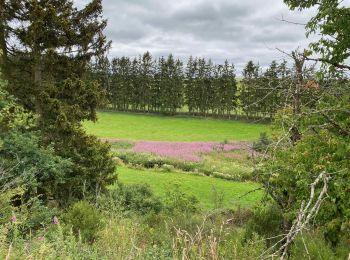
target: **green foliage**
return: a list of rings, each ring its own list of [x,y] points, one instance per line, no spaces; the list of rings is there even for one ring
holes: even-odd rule
[[[329,240],[336,244],[342,236],[349,234],[349,211],[350,205],[347,196],[349,189],[349,171],[350,167],[349,160],[350,152],[349,148],[350,136],[346,131],[350,128],[350,123],[348,114],[350,101],[348,94],[338,98],[333,96],[325,95],[319,101],[316,108],[317,113],[310,113],[306,110],[306,116],[302,118],[303,126],[303,138],[293,146],[288,146],[278,149],[274,156],[274,160],[268,162],[262,170],[260,176],[268,194],[274,199],[284,213],[285,220],[291,222],[295,217],[298,211],[302,201],[308,200],[310,192],[310,185],[320,173],[325,172],[331,179],[328,185],[328,195],[322,203],[319,213],[315,220],[315,224],[319,225]],[[317,195],[321,187],[317,187],[316,193]]]
[[[3,225],[9,222],[14,213],[16,209],[12,202],[14,197],[20,198],[23,194],[24,193],[23,189],[19,188],[7,189],[9,190],[3,190],[0,194],[0,225]]]
[[[185,222],[192,222],[192,228],[180,222],[175,226],[170,222],[165,226],[162,221],[156,223],[155,229],[136,218],[130,219],[122,219],[115,216],[109,219],[108,224],[100,229],[94,243],[81,241],[73,235],[64,233],[60,225],[56,226],[48,235],[46,231],[37,235],[33,235],[25,240],[17,238],[13,241],[3,240],[11,232],[6,228],[0,228],[0,259],[8,257],[15,259],[31,258],[40,259],[124,259],[128,258],[137,259],[177,259],[181,258],[194,259],[258,259],[267,249],[266,240],[255,233],[248,241],[244,237],[244,232],[235,226],[225,225],[213,225],[211,221],[203,221],[203,218],[198,222],[195,216],[188,216]],[[318,233],[304,232],[302,237],[298,237],[293,247],[289,258],[297,260],[306,258],[317,259],[347,259],[348,251],[346,247],[336,249],[344,250],[345,254],[335,254]],[[225,219],[217,220],[219,222],[225,222]],[[200,224],[197,228],[194,223]]]
[[[157,171],[174,172],[178,171],[183,172],[188,172],[192,174],[212,176],[213,177],[228,180],[240,181],[247,180],[254,180],[253,169],[252,164],[249,160],[247,152],[242,150],[229,152],[215,151],[214,152],[201,155],[202,161],[196,162],[179,160],[152,154],[150,153],[138,153],[119,150],[113,154],[122,162],[119,162],[120,166],[129,165],[127,167],[153,169]]]
[[[246,239],[250,239],[256,234],[263,237],[268,238],[267,244],[271,246],[281,239],[280,235],[282,231],[283,220],[283,216],[281,211],[279,207],[273,202],[269,202],[268,204],[264,205],[260,205],[254,208],[253,214],[246,227],[245,234]]]
[[[111,144],[111,148],[114,150],[124,150],[132,148],[134,145],[133,143],[126,141],[121,140],[121,141],[112,142]]]
[[[332,69],[350,69],[346,64],[347,59],[350,57],[349,49],[350,43],[350,9],[343,1],[335,0],[324,0],[320,1],[308,0],[307,1],[301,0],[283,0],[292,10],[296,9],[300,10],[307,9],[317,6],[317,11],[314,17],[310,19],[306,26],[308,36],[316,33],[321,35],[320,39],[316,42],[312,43],[311,47],[313,51],[321,56],[320,61],[324,63],[324,65],[330,65]]]
[[[162,203],[159,198],[154,195],[152,189],[147,184],[143,184],[125,185],[119,183],[116,187],[109,191],[100,202],[102,207],[105,205],[106,210],[109,210],[110,205],[117,204],[122,211],[143,215],[155,213],[159,213],[163,207]]]
[[[103,224],[102,214],[92,205],[86,201],[80,201],[73,204],[63,216],[63,220],[65,224],[72,228],[74,235],[81,237],[85,241],[92,242],[96,239],[97,233],[101,228]]]
[[[2,149],[0,151],[0,161],[4,168],[8,169],[2,176],[0,183],[1,187],[7,183],[15,182],[13,185],[22,187],[26,190],[25,195],[27,199],[33,196],[41,195],[43,200],[47,200],[50,198],[58,199],[59,187],[64,181],[67,176],[71,171],[72,167],[72,163],[68,160],[63,159],[55,154],[52,146],[46,147],[41,146],[38,133],[32,132],[23,133],[13,132],[9,132],[3,139]]]
[[[159,61],[159,67],[157,72],[155,76],[156,83],[156,87],[159,91],[159,100],[155,102],[161,105],[160,106],[161,111],[167,113],[175,113],[177,109],[181,108],[183,104],[183,85],[182,64],[179,60],[175,60],[172,54],[170,54],[167,59],[161,58]]]
[[[305,259],[311,257],[312,259],[319,260],[325,259],[330,260],[341,259],[345,259],[349,256],[346,254],[342,256],[335,254],[334,250],[324,238],[322,234],[316,230],[312,232],[304,232],[298,236],[296,240],[291,249],[291,259]]]
[[[229,246],[225,246],[222,250],[226,253],[225,255],[228,257],[232,257],[234,259],[248,259],[250,260],[257,259],[261,258],[261,254],[266,251],[266,241],[261,237],[255,233],[250,239],[246,241],[243,239],[241,234],[236,235],[232,237],[228,244],[229,244],[233,245],[231,249]]]
[[[104,91],[97,82],[87,78],[87,65],[92,58],[102,57],[109,46],[103,33],[106,23],[102,18],[102,1],[92,1],[81,9],[76,8],[71,0],[47,2],[38,2],[10,0],[2,3],[1,8],[7,15],[2,19],[1,24],[6,27],[6,33],[0,37],[5,37],[4,56],[1,65],[8,83],[7,90],[16,97],[16,101],[36,116],[32,126],[38,130],[36,140],[40,141],[40,147],[48,150],[49,154],[63,158],[62,160],[70,161],[72,165],[52,178],[53,183],[44,188],[49,190],[51,185],[60,186],[56,191],[55,198],[59,197],[61,203],[69,203],[70,199],[74,197],[79,199],[87,196],[91,196],[103,190],[115,181],[115,166],[109,151],[109,146],[100,142],[94,137],[86,135],[81,126],[81,120],[96,120],[96,108],[104,102]],[[5,123],[7,127],[25,119],[12,118],[11,114],[17,110],[10,108],[2,113],[10,116]],[[53,177],[48,171],[45,177]],[[12,48],[11,52],[5,51]],[[53,162],[58,160],[53,158]]]
[[[246,65],[243,71],[243,78],[240,85],[240,90],[239,101],[240,99],[242,109],[248,117],[258,118],[263,117],[269,117],[271,120],[279,110],[289,105],[293,102],[292,96],[296,85],[301,84],[296,81],[298,73],[295,67],[289,68],[286,61],[282,61],[279,65],[276,61],[272,61],[268,69],[264,71],[260,68],[259,64],[254,64],[253,61],[249,61]],[[309,68],[305,67],[302,72],[302,76],[304,79],[306,85],[309,80],[313,80],[315,75],[313,67]],[[313,103],[310,102],[310,91],[303,89],[300,94],[303,101],[309,106]]]
[[[224,203],[224,197],[225,195],[223,191],[220,191],[216,188],[218,187],[213,186],[212,189],[212,194],[214,209],[218,209],[223,207]]]
[[[2,79],[2,75],[0,70],[0,128],[1,132],[0,133],[4,133],[11,130],[24,130],[32,128],[34,125],[34,115],[24,110],[21,106],[17,104],[15,98],[6,91],[7,83],[6,81]]]
[[[183,67],[182,62],[171,55],[154,60],[149,52],[147,52],[141,56],[132,60],[128,57],[114,58],[110,66],[108,60],[104,60],[102,66],[91,66],[90,76],[100,81],[104,85],[108,85],[107,90],[110,104],[112,108],[124,111],[128,110],[139,111],[159,112],[168,114],[172,114],[181,109],[184,105],[188,106],[190,113],[197,113],[206,114],[210,113],[222,116],[226,114],[230,115],[231,111],[237,107],[236,96],[237,91],[234,66],[229,64],[227,60],[223,65],[215,65],[210,61],[201,58],[189,59],[186,71]]]
[[[272,144],[272,141],[265,132],[261,133],[260,132],[260,136],[258,140],[258,141],[253,143],[253,148],[254,150],[259,152],[263,152],[267,151],[268,147]]]
[[[199,211],[199,202],[197,198],[193,195],[190,195],[186,193],[181,189],[181,185],[179,184],[174,184],[173,186],[165,195],[164,201],[165,207],[168,212],[173,215],[180,214],[191,214]]]
[[[58,142],[56,143],[56,147],[63,158],[69,158],[73,163],[73,169],[70,174],[66,176],[64,184],[60,185],[60,197],[68,203],[72,198],[81,198],[95,196],[99,193],[106,191],[107,186],[113,184],[117,178],[115,171],[115,165],[109,144],[99,141],[95,136],[87,135],[82,130],[78,128],[76,134],[68,135],[64,137]]]
[[[20,233],[23,237],[28,237],[31,233],[37,234],[37,232],[40,233],[40,229],[50,228],[53,224],[52,222],[54,217],[60,215],[60,210],[57,208],[50,205],[44,204],[40,199],[40,197],[35,197],[30,199],[27,203],[16,209],[15,213],[17,217],[18,221],[18,226]]]
[[[0,180],[0,188],[3,192],[20,187],[24,190],[24,200],[28,200],[31,197],[40,196],[42,200],[54,199],[58,199],[59,190],[58,186],[63,183],[66,177],[72,171],[72,164],[70,160],[64,159],[56,154],[52,145],[43,145],[41,137],[41,131],[34,131],[33,115],[25,111],[21,106],[16,103],[14,98],[6,92],[3,88],[5,84],[0,85],[0,130],[1,128],[0,137],[1,142],[0,151],[0,162],[2,166],[2,172]]]

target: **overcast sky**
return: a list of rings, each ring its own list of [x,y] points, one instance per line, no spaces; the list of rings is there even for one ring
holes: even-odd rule
[[[303,26],[282,22],[282,17],[287,20],[304,24],[312,15],[314,11],[291,12],[281,0],[139,0],[103,0],[104,15],[108,20],[106,34],[113,42],[109,55],[111,57],[124,55],[134,57],[149,50],[155,58],[172,53],[179,58],[186,58],[191,55],[210,58],[215,62],[222,62],[226,59],[234,63],[239,72],[248,60],[259,61],[262,66],[268,65],[273,59],[281,60],[284,56],[276,50],[277,47],[289,52],[298,47],[306,47],[310,41],[305,36],[305,30]],[[80,6],[89,1],[86,0],[78,0],[76,5]]]

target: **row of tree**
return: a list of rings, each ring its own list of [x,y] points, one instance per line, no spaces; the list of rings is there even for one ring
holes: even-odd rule
[[[243,71],[243,79],[237,82],[234,66],[227,61],[222,64],[214,64],[211,60],[189,57],[186,67],[180,60],[170,55],[166,58],[162,57],[157,60],[153,59],[151,53],[147,52],[137,58],[132,59],[128,57],[115,58],[110,62],[107,57],[91,65],[90,75],[93,79],[97,79],[104,87],[107,93],[108,100],[107,107],[115,110],[171,113],[173,114],[180,110],[187,111],[191,114],[209,115],[208,114],[221,116],[242,113],[249,117],[268,117],[272,118],[276,111],[285,105],[288,96],[286,93],[291,85],[295,80],[295,69],[287,67],[285,60],[279,64],[274,60],[267,69],[263,70],[259,65],[249,61]],[[306,79],[313,77],[313,70],[309,70]]]
[[[235,105],[237,85],[233,66],[226,61],[224,65],[216,65],[209,61],[199,58],[190,58],[186,68],[180,60],[175,58],[171,55],[154,60],[148,51],[144,55],[134,59],[128,57],[114,58],[111,62],[106,58],[100,61],[92,66],[92,77],[99,80],[105,88],[108,94],[108,103],[113,109],[122,110],[144,111],[170,113],[174,113],[185,106],[187,106],[190,113],[195,113],[208,114],[209,112],[218,114],[229,113],[234,109]]]

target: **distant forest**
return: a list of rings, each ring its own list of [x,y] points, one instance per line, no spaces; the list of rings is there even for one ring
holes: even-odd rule
[[[90,64],[90,78],[98,80],[107,93],[107,101],[103,108],[124,111],[156,112],[169,114],[186,113],[193,115],[225,117],[239,117],[272,119],[276,112],[290,102],[293,97],[293,87],[298,80],[298,75],[295,65],[288,66],[286,61],[278,62],[272,61],[269,67],[264,69],[252,61],[248,61],[237,81],[237,72],[234,66],[226,60],[223,64],[216,64],[204,58],[189,57],[186,63],[171,54],[167,57],[162,57],[155,60],[148,51],[137,58],[119,57],[111,59],[105,58]],[[316,82],[314,79],[317,72],[313,66],[302,68],[302,79],[305,87],[299,92],[300,100],[309,100],[310,93],[333,84],[332,80],[326,79],[322,82]]]

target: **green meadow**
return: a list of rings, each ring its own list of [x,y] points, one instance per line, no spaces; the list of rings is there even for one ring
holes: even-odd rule
[[[257,203],[262,196],[262,191],[249,192],[258,188],[258,184],[250,182],[235,182],[211,177],[169,172],[160,172],[152,170],[143,170],[120,167],[118,169],[118,179],[125,184],[149,184],[156,195],[163,197],[167,191],[173,188],[176,184],[180,185],[181,190],[189,194],[195,195],[198,199],[203,209],[213,209],[215,206],[215,193],[214,188],[218,192],[219,196],[223,196],[222,207],[226,208],[251,207]]]
[[[93,134],[99,137],[133,140],[168,141],[215,141],[220,142],[225,140],[236,141],[248,141],[258,139],[260,132],[270,132],[270,126],[266,124],[257,124],[231,120],[225,120],[206,118],[200,118],[173,116],[173,117],[157,115],[151,115],[127,113],[109,112],[98,112],[98,120],[96,123],[90,122],[85,122],[84,125],[88,133]]]

